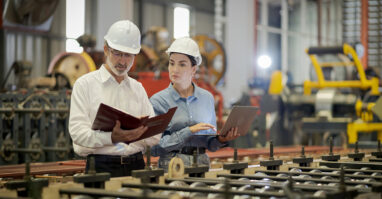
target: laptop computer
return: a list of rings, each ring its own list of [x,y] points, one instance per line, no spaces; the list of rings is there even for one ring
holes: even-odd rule
[[[221,132],[219,134],[211,129],[207,130],[204,130],[196,133],[193,135],[217,135],[224,136],[228,133],[231,128],[238,127],[238,132],[240,136],[241,136],[245,135],[248,131],[250,127],[256,116],[256,111],[257,113],[258,108],[253,106],[233,106],[233,107],[224,125],[220,131],[217,132]]]

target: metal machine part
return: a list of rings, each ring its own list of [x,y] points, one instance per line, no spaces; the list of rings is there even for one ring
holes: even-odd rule
[[[146,164],[145,169],[132,171],[132,176],[136,178],[139,178],[142,183],[159,183],[159,178],[164,175],[164,169],[158,169],[160,168],[154,169],[151,166],[151,149],[152,148],[148,147],[146,149]]]
[[[278,170],[280,166],[281,164],[282,166],[282,160],[274,159],[273,154],[274,156],[273,149],[273,143],[274,142],[270,141],[270,147],[269,160],[261,161],[260,162],[260,166],[264,166],[268,169],[266,170]]]
[[[9,92],[0,94],[0,115],[2,119],[0,121],[0,141],[1,151],[0,164],[13,164],[22,163],[26,161],[50,161],[65,160],[72,156],[70,138],[67,127],[68,123],[70,96],[68,90],[54,91],[47,91],[37,90],[39,91],[19,92]]]
[[[16,180],[5,183],[5,188],[13,190],[17,190],[18,196],[19,197],[28,197],[36,199],[38,199],[42,198],[42,196],[43,188],[48,186],[50,184],[49,183],[48,179],[37,179],[33,178],[30,174],[30,167],[29,163],[26,163],[25,168],[25,173],[24,180]]]
[[[66,77],[69,82],[70,88],[73,87],[75,80],[81,76],[89,72],[96,70],[95,64],[91,57],[85,52],[80,53],[72,53],[64,52],[55,56],[49,65],[48,70],[48,74],[53,75],[57,73],[62,74]],[[62,88],[61,86],[66,84],[58,79],[56,84],[58,88]]]
[[[317,81],[304,81],[304,94],[308,95],[311,94],[311,89],[314,88],[322,89],[323,88],[358,88],[364,90],[370,89],[371,93],[374,95],[379,95],[378,85],[379,80],[377,78],[367,79],[362,64],[359,59],[353,47],[347,44],[342,45],[344,46],[334,47],[311,47],[306,51],[311,60],[317,75]],[[359,80],[329,81],[325,79],[322,69],[326,67],[336,67],[339,66],[355,66],[359,77]],[[329,54],[335,55],[338,54],[343,54],[346,56],[352,56],[353,61],[349,63],[343,62],[319,62],[316,56],[327,55]]]
[[[2,83],[1,81],[1,89],[8,90],[16,90],[38,88],[47,88],[51,90],[69,89],[72,88],[75,81],[77,79],[81,76],[89,72],[96,70],[95,64],[91,57],[85,52],[80,53],[71,53],[63,52],[65,53],[58,54],[51,62],[49,66],[48,72],[46,77],[30,78],[31,72],[33,67],[30,62],[24,61],[18,61],[13,63],[13,64],[7,73],[6,77]],[[16,85],[12,85],[12,88],[5,88],[7,80],[10,75],[13,69],[16,80]]]
[[[285,128],[285,130],[293,132],[296,141],[305,144],[309,143],[314,145],[323,144],[328,144],[328,137],[335,137],[336,145],[354,144],[358,139],[358,132],[364,132],[368,133],[377,132],[378,139],[382,139],[382,126],[380,118],[376,117],[379,109],[373,108],[379,96],[379,79],[376,77],[367,76],[365,71],[352,46],[345,44],[343,46],[335,47],[311,47],[306,51],[312,62],[316,74],[317,80],[307,81],[304,82],[304,95],[295,92],[291,92],[289,88],[279,89],[283,87],[282,82],[278,76],[279,72],[275,74],[275,80],[271,82],[273,96],[279,94],[282,101],[280,113],[284,113],[280,117]],[[340,72],[345,73],[354,73],[353,77],[339,77],[333,72]],[[339,61],[328,61],[334,58],[341,60]],[[312,93],[313,90],[317,91]]]
[[[21,1],[6,1],[6,7],[4,15],[4,19],[9,23],[10,22],[16,24],[31,26],[37,26],[42,24],[52,18],[56,8],[59,2],[58,0],[42,1],[33,0],[31,1],[26,1],[21,0]]]
[[[200,67],[205,67],[204,73],[200,73],[202,79],[205,80],[214,86],[218,84],[218,83],[224,75],[227,67],[226,58],[225,52],[223,47],[220,43],[213,39],[205,35],[197,35],[192,38],[198,43],[202,57],[203,61]]]
[[[100,189],[76,187],[68,188],[65,186],[56,191],[61,195],[67,195],[71,196],[80,194],[89,197],[118,197],[141,198],[160,198],[163,196],[168,198],[176,196],[189,197],[228,198],[244,198],[253,197],[270,198],[275,197],[288,198],[357,198],[367,195],[375,196],[382,194],[382,177],[376,173],[381,173],[380,164],[368,162],[354,162],[350,159],[343,159],[340,161],[324,161],[317,159],[319,167],[299,167],[283,165],[283,170],[267,170],[263,168],[251,169],[247,167],[246,174],[229,174],[227,170],[221,170],[221,172],[217,173],[215,178],[195,177],[182,176],[177,178],[165,177],[165,184],[161,183],[138,183],[130,177],[111,179],[109,186],[121,180],[121,184],[117,187],[124,186],[123,190],[119,188],[115,191],[115,187],[101,186]],[[95,173],[91,173],[80,181],[89,183],[100,182],[106,178],[99,176]],[[210,175],[216,171],[208,171],[207,174]],[[54,187],[58,187],[57,183]]]
[[[329,120],[332,115],[333,100],[335,96],[336,92],[334,89],[322,89],[317,92],[315,102],[315,108],[316,114],[320,117],[329,117]]]
[[[382,96],[379,96],[375,103],[374,101],[371,102],[362,102],[358,100],[355,106],[357,116],[361,119],[360,120],[352,122],[347,125],[347,134],[349,139],[349,143],[354,144],[358,139],[358,134],[359,132],[368,133],[377,132],[377,139],[380,140],[382,139],[382,123],[381,112],[380,108],[382,107]]]

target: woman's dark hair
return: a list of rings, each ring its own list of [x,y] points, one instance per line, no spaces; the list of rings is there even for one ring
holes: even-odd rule
[[[195,57],[190,55],[185,55],[190,59],[192,66],[198,65],[197,64]]]
[[[178,54],[181,54],[186,55],[189,59],[190,61],[192,66],[198,65],[197,64],[195,57],[193,56],[181,53]],[[177,53],[175,52],[171,52],[170,55],[170,57],[172,53]]]

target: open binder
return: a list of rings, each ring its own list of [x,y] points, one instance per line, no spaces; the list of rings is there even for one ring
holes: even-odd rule
[[[107,105],[101,103],[99,107],[97,112],[96,117],[92,125],[92,130],[99,130],[107,132],[111,132],[115,125],[118,119],[121,123],[121,129],[128,130],[137,128],[142,125],[147,126],[148,130],[140,137],[135,140],[128,142],[130,143],[156,135],[160,133],[164,132],[172,118],[177,108],[177,107],[170,108],[167,113],[150,118],[146,116],[142,118],[137,118],[124,112]]]

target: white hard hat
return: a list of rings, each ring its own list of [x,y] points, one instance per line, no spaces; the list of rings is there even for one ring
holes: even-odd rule
[[[116,22],[112,24],[104,38],[107,42],[107,43],[111,48],[127,53],[134,54],[138,54],[140,50],[141,46],[140,42],[141,38],[141,36],[140,32],[138,28],[135,24],[128,20],[122,20]]]
[[[184,37],[176,39],[166,51],[166,52],[169,56],[172,52],[180,53],[192,56],[194,57],[197,63],[196,64],[196,65],[200,65],[202,61],[202,59],[199,51],[199,47],[196,42],[192,39],[188,37]]]

